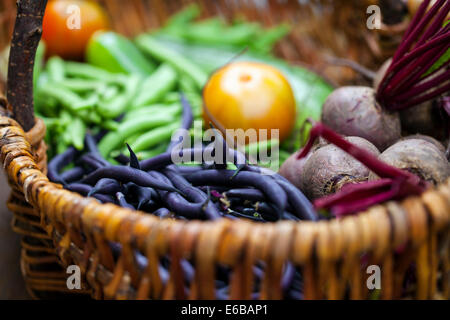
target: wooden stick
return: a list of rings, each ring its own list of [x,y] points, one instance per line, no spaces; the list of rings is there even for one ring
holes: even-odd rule
[[[33,74],[35,54],[41,37],[43,16],[46,8],[47,0],[17,0],[17,14],[11,46],[8,70],[7,89],[7,98],[12,107],[13,116],[26,131],[30,130],[34,125],[35,121],[34,116],[33,87]]]

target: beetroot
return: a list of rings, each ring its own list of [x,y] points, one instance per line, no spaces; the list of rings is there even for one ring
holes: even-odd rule
[[[300,175],[295,177],[293,183],[300,186],[300,188],[309,199],[316,199],[340,190],[342,186],[348,183],[355,183],[367,180],[370,172],[363,164],[336,146],[329,144],[310,153],[309,157],[304,158],[296,161],[306,160],[303,165],[303,170],[301,170]],[[380,155],[378,150],[371,142],[359,137],[346,137],[345,140],[369,152],[375,156]]]
[[[372,153],[345,140],[339,135],[321,123],[317,123],[310,132],[310,137],[307,143],[298,156],[298,159],[305,157],[311,150],[315,141],[319,136],[334,144],[347,153],[355,158],[380,177],[382,178],[378,180],[358,183],[349,183],[342,186],[341,190],[334,194],[320,198],[314,201],[314,205],[316,209],[328,209],[337,217],[348,214],[359,212],[373,205],[394,199],[400,199],[410,195],[418,195],[425,191],[429,186],[428,182],[423,180],[418,176],[406,171],[401,170],[386,163],[381,161]],[[303,172],[306,172],[306,164]],[[312,160],[313,155],[308,161]]]
[[[434,138],[430,136],[419,134],[413,134],[415,135],[410,135],[402,138],[401,141],[405,140],[416,139],[422,139],[431,143],[436,147],[443,153],[445,153],[446,150],[443,144]]]
[[[386,150],[380,155],[379,159],[390,165],[412,173],[418,176],[422,179],[435,185],[445,182],[448,177],[450,177],[450,165],[445,156],[444,152],[434,145],[434,144],[423,139],[409,139],[398,142]],[[373,179],[375,176],[371,174],[370,178]]]
[[[337,90],[328,97],[323,108],[322,121],[340,134],[360,136],[372,142],[382,151],[400,137],[400,118],[397,111],[404,110],[424,104],[416,110],[409,109],[403,116],[406,129],[410,129],[412,133],[423,132],[430,134],[434,131],[445,132],[438,130],[438,122],[434,116],[434,109],[433,104],[425,104],[441,95],[450,91],[450,70],[446,67],[450,66],[450,59],[445,59],[450,39],[450,24],[444,24],[446,16],[450,11],[450,0],[437,0],[427,12],[431,0],[424,0],[406,31],[401,43],[390,63],[386,62],[378,73],[374,82],[376,90],[364,87],[344,87]],[[422,125],[425,121],[427,126]]]
[[[354,86],[340,88],[336,90],[329,96],[324,104],[322,112],[322,122],[338,133],[348,136],[359,136],[373,143],[379,150],[383,151],[401,137],[400,119],[397,113],[390,113],[381,107],[375,100],[375,90],[368,87]]]

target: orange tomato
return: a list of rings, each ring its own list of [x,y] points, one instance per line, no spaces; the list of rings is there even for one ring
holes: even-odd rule
[[[100,5],[92,1],[72,0],[55,0],[49,2],[46,9],[43,22],[43,33],[42,38],[46,41],[48,55],[58,55],[67,59],[75,59],[79,60],[83,58],[86,46],[92,34],[99,30],[108,28],[109,22],[106,14]]]
[[[270,129],[278,129],[280,141],[287,138],[295,125],[296,111],[294,95],[290,85],[285,77],[275,68],[266,64],[250,62],[237,62],[229,64],[215,72],[210,78],[203,91],[204,105],[203,117],[207,124],[212,120],[213,125],[215,121],[225,129],[256,129],[258,133],[258,140],[264,140],[264,136],[259,135],[259,129],[268,129],[267,139],[271,138]]]

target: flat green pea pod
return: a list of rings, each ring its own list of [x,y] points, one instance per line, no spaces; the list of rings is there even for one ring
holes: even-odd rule
[[[139,48],[143,51],[159,61],[168,63],[176,69],[180,74],[185,74],[193,79],[199,89],[203,88],[209,76],[198,66],[190,60],[188,59],[180,52],[175,51],[167,47],[152,36],[144,34],[136,38],[136,42]]]
[[[162,114],[168,114],[174,116],[174,118],[181,113],[181,106],[179,102],[178,102],[167,105],[163,104],[158,104],[141,107],[137,109],[131,110],[125,114],[123,121],[126,121],[143,116],[157,115]]]
[[[121,123],[115,132],[110,132],[102,139],[98,145],[99,150],[103,156],[107,158],[111,152],[120,146],[130,137],[135,134],[149,130],[157,127],[166,125],[172,123],[174,120],[173,116],[164,114],[158,115],[159,116],[153,115],[132,119],[128,121]]]
[[[166,64],[162,64],[154,73],[144,80],[139,90],[139,94],[135,98],[132,103],[132,107],[135,108],[146,105],[158,102],[165,94],[175,88],[177,78],[177,74],[175,70],[170,65]]]
[[[132,149],[136,152],[140,152],[146,150],[155,146],[165,141],[169,141],[171,137],[175,130],[179,129],[179,123],[172,123],[168,125],[156,128],[144,134],[132,144]]]
[[[150,150],[144,151],[139,152],[136,154],[139,160],[143,160],[151,158],[156,156],[162,153],[167,149],[168,143],[160,143],[159,145]]]
[[[84,148],[84,138],[86,134],[86,126],[84,122],[78,117],[75,117],[71,123],[66,129],[69,133],[70,131],[71,140],[71,144],[78,150],[83,150]]]
[[[101,122],[99,125],[103,128],[110,131],[117,131],[119,127],[119,125],[116,121],[112,120],[108,120]]]
[[[88,44],[86,51],[86,58],[88,63],[113,73],[139,74],[143,76],[149,75],[155,70],[155,65],[148,60],[135,46],[132,41],[114,32],[109,31],[107,32],[100,32],[93,35]]]
[[[84,79],[71,78],[67,78],[58,82],[58,84],[78,94],[84,94],[92,91],[101,92],[106,90],[107,85],[102,81],[98,80]]]
[[[67,61],[69,62],[65,62],[65,67],[66,75],[71,77],[98,80],[106,82],[115,82],[119,78],[117,74],[111,73],[105,70],[88,64],[79,62]]]
[[[134,75],[129,77],[129,78],[125,85],[125,91],[116,95],[115,97],[109,100],[100,101],[97,106],[97,112],[103,117],[108,119],[112,119],[117,117],[126,111],[131,104],[133,98],[137,92],[139,87],[140,77]]]
[[[34,67],[33,76],[33,82],[34,88],[35,88],[40,75],[43,69],[46,47],[45,42],[41,39],[38,46],[36,51]]]
[[[193,3],[195,4],[191,4],[181,11],[171,16],[168,20],[166,24],[165,29],[172,29],[176,30],[184,28],[184,27],[195,19],[199,17],[201,12],[200,8],[197,4]]]
[[[84,99],[75,93],[68,89],[56,83],[49,82],[37,87],[38,93],[48,97],[56,100],[64,107],[71,111],[76,112],[83,110],[90,109],[94,106],[95,102],[91,99]]]
[[[57,56],[51,56],[53,57],[49,58],[46,65],[46,69],[48,73],[49,79],[50,81],[55,82],[59,82],[65,79],[65,64],[64,60]]]

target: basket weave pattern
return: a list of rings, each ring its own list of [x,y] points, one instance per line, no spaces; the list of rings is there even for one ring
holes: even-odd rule
[[[231,270],[230,299],[250,299],[253,287],[253,266],[263,261],[265,266],[260,295],[262,299],[282,299],[281,279],[284,265],[289,261],[302,273],[303,289],[305,299],[362,299],[370,297],[366,282],[366,266],[374,264],[380,266],[382,278],[382,298],[388,299],[405,297],[449,299],[450,247],[450,180],[436,189],[428,191],[421,196],[377,206],[357,216],[326,222],[285,222],[261,224],[245,221],[222,220],[215,222],[161,220],[154,216],[108,204],[103,205],[92,199],[64,190],[61,185],[51,183],[46,176],[45,145],[42,141],[45,134],[43,123],[39,120],[30,132],[25,133],[14,120],[0,115],[0,159],[7,173],[12,191],[8,206],[14,213],[13,229],[24,236],[22,243],[22,269],[31,293],[36,297],[42,297],[35,292],[68,292],[65,271],[58,265],[79,264],[83,275],[83,288],[76,293],[89,293],[96,298],[121,299],[215,299],[214,279],[217,265],[226,266]],[[149,28],[159,26],[170,14],[191,1],[131,1],[101,1],[113,18],[114,28],[123,34],[134,35]],[[250,1],[205,1],[199,1],[207,17],[219,13],[231,19],[237,12],[271,25],[285,19],[295,22],[301,20],[296,1],[287,1],[282,5],[275,1],[269,1],[271,14],[253,7]],[[317,60],[314,50],[309,49],[298,39],[312,30],[296,29],[289,39],[277,48],[278,54],[289,60],[303,60],[319,68],[322,62]],[[183,258],[195,263],[195,274],[187,294],[184,288],[185,280],[180,263]],[[169,257],[171,261],[168,280],[164,281],[158,271],[161,257]],[[135,256],[136,250],[148,258],[148,265],[143,270],[138,266]],[[416,285],[407,292],[402,290],[406,277],[416,278]],[[109,242],[121,243],[121,255],[115,259]],[[343,56],[349,55],[337,43],[332,51]],[[317,29],[313,34],[324,43],[329,43]],[[361,52],[367,60],[374,57]],[[1,23],[14,20],[2,18]],[[11,13],[13,6],[6,6]],[[335,18],[342,20],[345,15]]]

